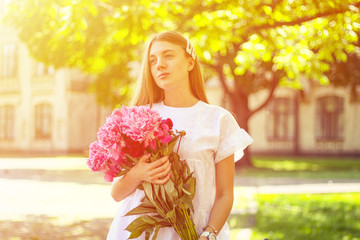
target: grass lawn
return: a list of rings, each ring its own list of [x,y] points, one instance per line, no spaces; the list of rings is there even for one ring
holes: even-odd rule
[[[344,193],[342,194],[295,194],[257,195],[256,202],[258,209],[256,215],[249,213],[240,214],[233,216],[229,219],[229,223],[232,228],[232,239],[236,239],[236,235],[240,228],[248,228],[249,222],[253,224],[252,240],[260,240],[266,238],[270,240],[290,239],[297,240],[310,239],[323,240],[360,240],[360,193]],[[264,157],[254,156],[253,159],[254,168],[237,169],[236,174],[237,177],[257,179],[255,182],[266,182],[270,184],[272,178],[283,179],[284,183],[288,183],[292,181],[301,182],[326,182],[330,181],[339,182],[360,182],[360,158],[345,158],[335,157],[331,158],[317,157]],[[243,187],[236,187],[234,207],[238,209],[245,208],[251,203],[246,196],[246,191],[241,191]]]
[[[290,240],[360,240],[360,193],[344,193],[342,194],[306,194],[284,195],[258,195],[257,200],[259,208],[256,217],[256,224],[253,229],[252,240],[267,238],[271,240],[279,240],[283,239]]]
[[[254,156],[252,161],[255,167],[256,168],[249,168],[237,169],[237,176],[262,178],[279,177],[304,178],[313,179],[337,179],[360,180],[360,158],[351,157],[293,157],[295,156],[288,157],[284,156],[274,157]]]

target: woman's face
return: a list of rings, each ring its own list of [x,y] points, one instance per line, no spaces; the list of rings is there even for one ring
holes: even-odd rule
[[[155,41],[152,45],[149,52],[149,61],[151,69],[151,73],[158,87],[159,87],[165,91],[190,89],[189,84],[189,72],[192,68],[193,62],[191,58],[185,53],[185,50],[178,45],[165,41]]]

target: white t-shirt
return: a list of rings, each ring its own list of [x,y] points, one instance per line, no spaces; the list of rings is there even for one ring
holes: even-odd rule
[[[203,228],[207,225],[212,207],[214,203],[216,190],[215,177],[215,164],[233,154],[237,157],[241,159],[244,149],[254,141],[244,130],[240,128],[232,115],[225,109],[200,101],[191,107],[183,108],[170,107],[163,104],[163,102],[154,104],[152,109],[156,111],[164,118],[170,118],[174,125],[173,130],[185,130],[186,134],[182,139],[180,144],[179,151],[180,158],[186,160],[196,179],[196,192],[193,201],[194,208],[193,219],[198,233],[201,234]],[[139,205],[141,200],[144,196],[143,191],[137,190],[122,201],[120,209],[114,219],[109,231],[107,239],[112,240],[128,239],[130,233],[124,229],[138,216],[122,216]],[[161,228],[158,234],[157,240],[180,240],[176,232],[171,228]],[[230,235],[229,228],[226,223],[218,234],[218,240],[230,240]],[[145,234],[136,239],[141,240],[145,239]],[[174,150],[177,151],[177,144]],[[236,161],[240,159],[233,159]]]

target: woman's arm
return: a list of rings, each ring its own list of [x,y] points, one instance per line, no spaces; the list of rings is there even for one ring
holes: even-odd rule
[[[149,155],[142,156],[137,164],[129,170],[129,172],[122,177],[114,179],[111,188],[111,194],[114,200],[118,202],[122,200],[136,190],[136,189],[143,181],[147,181],[151,183],[158,184],[165,184],[170,178],[170,173],[171,167],[168,156],[163,157],[153,162],[149,163],[148,164],[147,159],[151,156]]]
[[[234,174],[235,168],[234,159],[234,155],[232,155],[219,162],[215,165],[216,171],[216,196],[214,204],[210,214],[208,225],[213,226],[219,233],[222,228],[230,214],[232,208],[234,197],[233,191],[234,187]],[[211,227],[207,227],[205,231],[215,232]],[[200,237],[201,240],[206,239],[205,237]]]

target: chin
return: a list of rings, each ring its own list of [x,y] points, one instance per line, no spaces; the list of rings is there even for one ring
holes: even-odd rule
[[[171,84],[164,82],[159,82],[157,85],[158,87],[164,90],[164,91],[169,90],[173,88]]]

